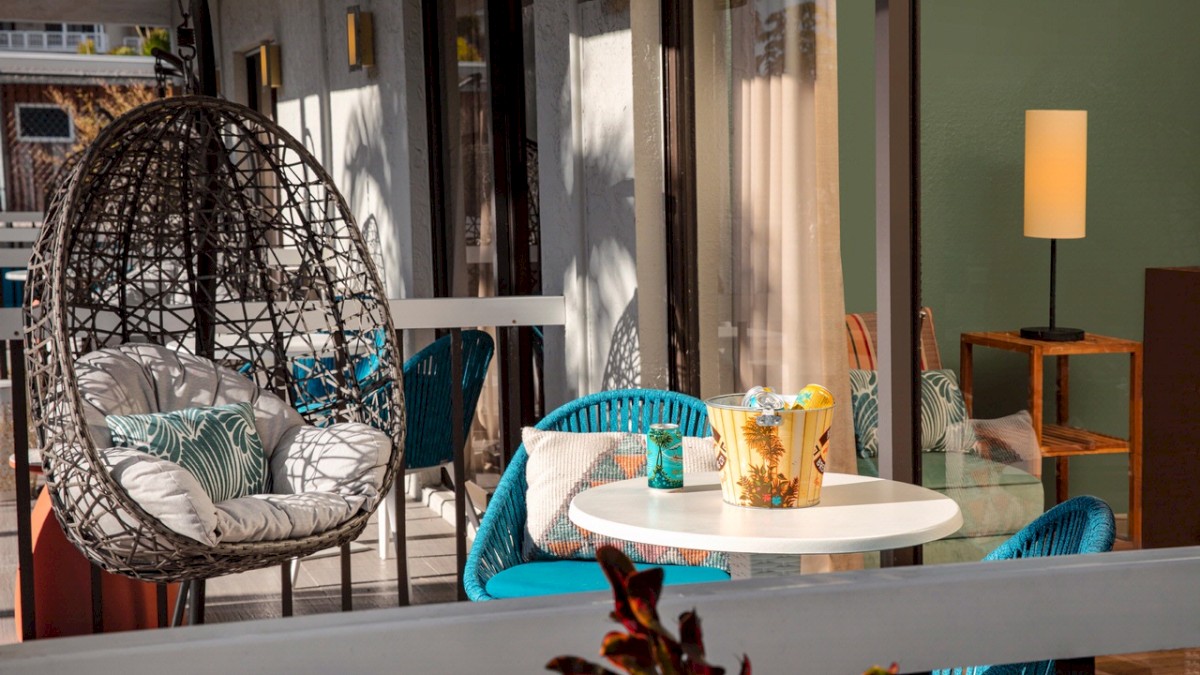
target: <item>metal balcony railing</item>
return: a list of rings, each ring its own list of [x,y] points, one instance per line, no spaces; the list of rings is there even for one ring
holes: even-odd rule
[[[94,44],[96,53],[104,53],[108,51],[107,37],[104,33],[59,31],[37,31],[3,30],[0,34],[0,50],[61,52],[74,53],[78,51],[79,45],[90,39]]]
[[[461,381],[461,330],[467,327],[486,326],[503,330],[526,326],[562,326],[566,320],[565,299],[561,296],[525,296],[521,297],[396,299],[390,301],[393,326],[398,330],[447,329],[453,337],[451,349],[458,353],[457,363],[451,366],[451,381]],[[6,269],[4,280],[25,282],[32,246],[40,234],[43,214],[34,212],[0,212],[0,269]],[[13,410],[17,420],[25,418],[28,405],[24,369],[24,316],[21,307],[0,307],[0,379],[12,378]],[[23,609],[35,607],[34,597],[31,504],[27,481],[18,481],[17,512],[18,567],[22,571],[19,591],[23,610],[18,616],[24,636],[36,636],[38,630],[33,611]],[[466,454],[459,451],[453,461],[457,537],[456,552],[460,594],[467,549],[468,515],[466,494]],[[26,476],[29,469],[29,440],[27,426],[13,424],[14,463],[16,475]],[[506,425],[520,424],[520,408],[511,402],[501,405],[501,415],[507,416]],[[460,388],[451,392],[451,419],[461,419],[463,405]],[[277,252],[281,264],[294,265],[301,261],[298,252],[281,247]],[[351,578],[346,567],[343,579],[343,606],[352,604]],[[404,513],[402,488],[396,492],[396,513]],[[102,594],[92,599],[93,607],[103,607]],[[456,448],[465,445],[461,439],[455,439]],[[402,585],[407,583],[402,574],[398,576]],[[397,481],[403,481],[403,470]]]

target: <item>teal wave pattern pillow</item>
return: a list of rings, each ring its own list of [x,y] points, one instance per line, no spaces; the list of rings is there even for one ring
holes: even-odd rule
[[[265,492],[268,474],[266,455],[256,429],[252,407],[247,401],[220,406],[192,408],[164,413],[106,416],[106,423],[112,433],[114,447],[132,448],[175,463],[192,473],[214,503]]]
[[[929,452],[966,452],[975,444],[975,438],[967,414],[964,400],[953,369],[923,370],[921,385],[921,450]],[[851,369],[850,373],[851,399],[857,451],[860,457],[876,457],[878,453],[877,427],[879,418],[877,373],[873,370]]]

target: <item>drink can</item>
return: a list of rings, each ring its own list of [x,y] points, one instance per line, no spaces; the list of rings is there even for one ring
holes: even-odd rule
[[[682,488],[684,483],[683,460],[683,447],[682,436],[679,425],[671,423],[652,424],[647,434],[647,474],[649,487],[659,489],[675,489]]]

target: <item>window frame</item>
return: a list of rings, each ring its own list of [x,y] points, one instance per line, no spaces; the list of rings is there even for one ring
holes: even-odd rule
[[[18,142],[31,143],[72,144],[76,142],[76,134],[73,116],[68,108],[52,103],[28,103],[23,102],[14,104],[14,125],[15,137]],[[28,136],[23,133],[22,112],[27,109],[55,109],[63,112],[67,116],[68,136]]]

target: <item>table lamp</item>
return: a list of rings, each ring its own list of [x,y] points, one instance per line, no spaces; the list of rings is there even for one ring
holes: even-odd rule
[[[1058,239],[1076,239],[1085,237],[1086,193],[1087,111],[1068,110],[1026,110],[1024,228],[1024,236],[1051,240],[1049,325],[1021,328],[1020,334],[1022,338],[1060,342],[1083,340],[1084,330],[1056,326],[1056,275]]]

